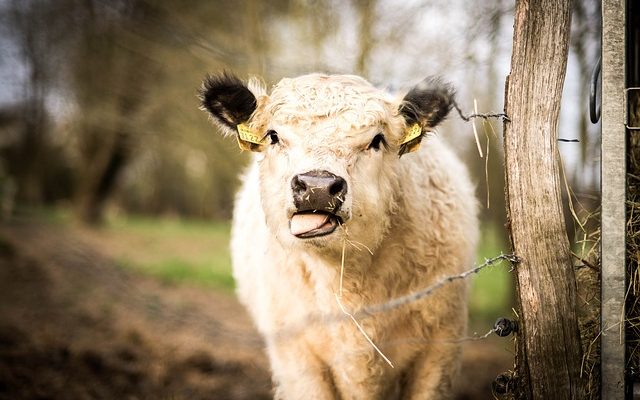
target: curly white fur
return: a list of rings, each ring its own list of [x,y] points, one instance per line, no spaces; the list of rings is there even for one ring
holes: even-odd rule
[[[427,137],[419,151],[398,158],[398,144],[405,128],[404,118],[397,112],[402,100],[375,88],[361,78],[352,76],[329,76],[316,74],[280,81],[269,94],[254,80],[250,86],[259,104],[248,124],[257,131],[276,130],[280,141],[254,156],[236,200],[231,247],[237,291],[266,341],[278,399],[439,399],[448,397],[459,366],[460,350],[454,340],[466,334],[466,289],[463,282],[453,283],[427,298],[394,311],[373,315],[360,321],[365,331],[396,366],[392,369],[360,334],[350,319],[343,318],[334,296],[338,290],[342,249],[346,239],[355,243],[346,247],[342,303],[350,312],[422,289],[443,276],[457,274],[472,263],[478,234],[474,190],[463,165],[438,137]],[[349,188],[340,213],[345,225],[330,235],[312,239],[299,239],[290,234],[287,224],[294,211],[290,183],[293,175],[312,170],[326,170],[344,178]],[[378,152],[366,148],[377,133],[384,133],[388,146]]]

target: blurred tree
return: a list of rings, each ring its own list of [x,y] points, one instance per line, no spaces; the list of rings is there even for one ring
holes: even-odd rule
[[[148,55],[149,48],[143,53],[136,45],[157,26],[144,22],[157,18],[157,10],[142,1],[133,0],[105,3],[97,1],[87,0],[78,3],[78,11],[81,15],[78,42],[73,50],[70,76],[77,107],[76,118],[79,150],[79,165],[78,210],[81,219],[88,223],[99,223],[102,218],[105,202],[113,192],[118,178],[130,160],[140,137],[139,127],[136,123],[138,115],[148,93],[147,87],[158,78],[159,70],[157,62]]]
[[[19,132],[14,143],[5,150],[4,156],[7,160],[8,173],[14,177],[17,185],[16,197],[19,202],[35,205],[42,203],[45,199],[45,187],[43,166],[46,164],[47,150],[51,147],[48,132],[52,125],[47,111],[46,100],[51,90],[56,71],[54,62],[56,47],[64,32],[62,25],[48,22],[55,19],[66,11],[65,7],[54,0],[12,0],[3,5],[1,18],[7,34],[12,38],[18,51],[19,64],[24,76],[20,83],[23,89],[20,100],[12,104],[13,113],[20,116],[22,123],[15,127]]]
[[[464,110],[468,113],[474,112],[474,100],[477,101],[479,112],[498,111],[502,108],[502,87],[504,83],[504,77],[500,75],[498,67],[502,51],[501,47],[504,35],[503,21],[512,19],[512,3],[499,0],[495,3],[478,5],[479,9],[469,9],[470,28],[465,33],[466,76],[467,89],[462,92],[469,98],[460,100]],[[472,123],[476,124],[480,142],[467,147],[466,156],[474,181],[478,182],[478,197],[482,205],[481,210],[482,219],[497,226],[503,226],[506,222],[506,214],[504,194],[504,154],[502,146],[502,130],[499,121],[477,119]],[[481,158],[478,148],[479,146],[483,154]],[[479,51],[485,47],[488,51]]]
[[[198,1],[176,0],[7,0],[0,4],[3,55],[15,47],[14,76],[24,89],[7,112],[21,115],[5,126],[0,148],[8,177],[16,183],[19,201],[33,204],[72,198],[80,217],[89,222],[99,222],[107,206],[135,212],[176,214],[220,219],[230,215],[239,171],[249,155],[240,153],[233,140],[220,136],[197,108],[196,90],[204,74],[229,69],[244,78],[253,73],[263,77],[268,84],[280,78],[315,71],[362,74],[377,84],[390,85],[392,90],[404,88],[431,74],[442,74],[458,86],[460,105],[469,113],[476,97],[481,111],[500,109],[501,63],[505,63],[512,6],[502,1],[469,7],[463,1],[437,0],[402,4],[385,0],[344,2],[337,0],[238,0]],[[486,132],[490,138],[488,168],[491,208],[484,216],[503,223],[501,153],[490,127],[477,121],[483,148],[486,152]],[[468,159],[479,183],[479,196],[485,200],[485,160],[478,156],[469,125],[458,125],[445,134],[470,149]],[[586,22],[578,26],[587,27],[594,10],[586,4]],[[583,35],[589,59],[592,34]]]

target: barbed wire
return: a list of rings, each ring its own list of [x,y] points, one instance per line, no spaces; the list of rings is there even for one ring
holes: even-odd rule
[[[433,284],[418,291],[402,296],[394,298],[383,303],[354,310],[346,314],[342,312],[330,313],[312,313],[302,320],[290,325],[281,328],[276,332],[267,333],[271,338],[280,341],[284,341],[300,335],[312,326],[341,323],[355,317],[360,321],[373,317],[377,314],[394,310],[408,304],[413,303],[431,295],[437,290],[450,283],[467,278],[487,268],[498,264],[504,261],[509,261],[513,265],[521,261],[515,254],[502,254],[487,259],[481,264],[458,274],[442,277]],[[480,336],[472,336],[447,339],[405,339],[405,341],[415,340],[421,342],[461,342],[483,340],[496,330],[493,327],[490,331]]]
[[[387,312],[407,304],[415,302],[430,295],[435,291],[449,283],[459,280],[465,279],[474,274],[479,272],[483,269],[501,262],[507,260],[514,264],[519,262],[518,257],[513,254],[501,254],[493,258],[485,259],[484,263],[461,273],[456,275],[452,275],[441,278],[433,284],[419,291],[390,300],[382,304],[363,308],[353,313],[347,311],[339,300],[342,296],[342,283],[340,286],[340,295],[336,294],[336,300],[343,314],[350,318],[363,336],[371,345],[374,350],[393,368],[394,366],[392,362],[380,349],[373,341],[366,332],[356,317],[361,317],[360,320],[368,318],[378,313]],[[458,338],[444,339],[434,339],[428,338],[394,340],[390,342],[383,342],[386,348],[390,344],[405,343],[409,342],[414,343],[436,342],[459,343],[482,340],[488,338],[493,332],[500,336],[506,336],[503,331],[505,328],[502,321],[508,321],[502,318],[497,321],[495,325],[483,335],[479,336],[477,335]],[[511,330],[505,333],[509,334]]]
[[[341,294],[335,293],[337,303],[343,314],[323,315],[311,315],[301,324],[281,329],[270,337],[280,341],[284,341],[301,334],[315,324],[328,324],[341,322],[350,319],[375,351],[393,368],[393,363],[383,352],[379,346],[383,346],[387,349],[396,345],[434,343],[463,343],[484,340],[494,334],[504,337],[516,330],[517,323],[501,318],[485,333],[481,335],[475,333],[470,336],[446,338],[405,338],[382,341],[376,345],[363,328],[360,322],[377,314],[387,312],[417,301],[429,296],[438,289],[450,283],[467,278],[490,266],[506,261],[510,261],[513,270],[514,264],[518,264],[520,260],[515,254],[502,254],[487,259],[481,264],[458,274],[442,277],[433,284],[423,289],[404,296],[398,297],[377,305],[362,308],[352,312],[347,311],[340,301]],[[368,351],[362,348],[350,351],[352,353],[360,353]]]
[[[487,259],[480,265],[456,275],[447,276],[440,279],[434,284],[419,291],[393,299],[382,304],[366,307],[354,314],[355,315],[363,314],[368,315],[388,311],[419,300],[430,295],[433,292],[443,286],[454,281],[464,279],[483,270],[483,269],[505,260],[509,261],[513,264],[519,263],[519,258],[513,254],[500,254],[500,255]]]
[[[510,121],[509,117],[504,113],[474,113],[467,115],[464,114],[459,106],[454,99],[453,104],[461,119],[468,123],[472,119],[477,118],[481,118],[485,119],[494,118],[501,119],[505,121]]]
[[[96,275],[97,280],[110,282],[109,289],[117,291],[120,298],[126,297],[132,307],[143,311],[153,319],[165,321],[174,328],[189,325],[196,329],[211,340],[224,337],[248,348],[260,349],[264,347],[265,343],[263,338],[241,326],[237,326],[231,321],[212,319],[209,314],[203,314],[196,309],[181,307],[173,307],[156,294],[141,291],[127,279],[127,272],[115,267],[115,262],[94,251],[81,241],[66,237],[64,242],[54,254],[50,254],[47,258],[54,260],[56,264],[65,265],[75,274],[82,276],[86,274]],[[350,313],[362,321],[381,313],[385,313],[425,298],[450,283],[468,278],[491,266],[507,261],[513,265],[519,263],[519,258],[513,254],[502,254],[487,259],[481,264],[455,275],[443,276],[431,285],[409,294],[391,299],[383,303],[358,309]],[[347,322],[350,317],[336,309],[336,313],[312,313],[302,320],[280,328],[279,331],[267,333],[270,338],[278,341],[291,339],[320,324],[325,325]],[[407,342],[417,343],[438,342],[458,343],[478,341],[488,338],[492,333],[497,333],[495,326],[482,335],[474,334],[469,336],[445,338],[396,338],[379,344],[386,346]],[[89,269],[82,267],[90,263],[93,267]]]
[[[468,336],[461,337],[457,338],[422,338],[400,339],[388,340],[380,343],[387,348],[391,347],[398,344],[413,344],[436,343],[463,343],[479,341],[489,338],[492,334],[496,333],[496,329],[497,328],[493,327],[481,335],[476,332]]]
[[[486,120],[492,118],[500,119],[504,121],[511,121],[506,113],[474,113],[467,115],[465,115],[455,100],[454,99],[453,105],[461,119],[463,119],[466,123],[476,118],[481,118]],[[577,139],[557,138],[557,141],[567,143],[579,143],[581,140]]]

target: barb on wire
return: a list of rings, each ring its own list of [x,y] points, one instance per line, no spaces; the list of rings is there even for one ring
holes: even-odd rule
[[[374,316],[375,313],[387,312],[398,308],[404,305],[417,301],[430,295],[435,291],[449,283],[466,278],[490,266],[495,265],[503,261],[508,261],[515,265],[519,262],[519,258],[513,254],[500,254],[500,255],[487,259],[481,264],[473,268],[456,275],[443,277],[432,285],[421,290],[407,295],[395,298],[380,304],[362,308],[348,312],[341,310],[343,312],[326,314],[322,313],[314,313],[310,314],[303,320],[283,328],[271,333],[272,338],[279,340],[288,340],[293,336],[299,335],[313,325],[318,324],[326,325],[341,322],[348,318],[354,321],[361,321]],[[492,329],[482,336],[474,336],[468,337],[448,339],[444,341],[472,341],[485,339],[496,329]],[[342,305],[338,300],[338,306],[342,309]],[[335,299],[340,300],[338,292]],[[367,338],[368,342],[372,339]]]
[[[513,254],[501,254],[495,257],[487,259],[482,264],[457,275],[453,275],[442,278],[432,285],[421,290],[407,295],[396,298],[381,304],[363,308],[356,313],[356,315],[363,314],[372,314],[389,311],[409,303],[417,301],[428,296],[433,292],[443,286],[454,281],[464,279],[473,274],[475,274],[487,267],[506,260],[515,264],[519,262],[518,257]]]
[[[484,334],[479,336],[476,334],[472,336],[463,337],[461,338],[452,340],[453,343],[462,343],[466,342],[479,341],[487,338],[492,334],[495,332],[495,328],[492,328],[489,330]]]
[[[490,118],[496,118],[501,119],[505,121],[510,121],[509,117],[504,113],[474,113],[466,116],[458,105],[454,100],[453,105],[459,115],[464,121],[468,122],[472,119],[477,118],[489,119]]]
[[[384,341],[379,343],[387,349],[402,345],[419,345],[428,343],[437,344],[451,343],[458,344],[480,341],[486,339],[495,333],[495,329],[492,328],[482,335],[475,332],[472,335],[460,337],[444,338],[397,338]],[[364,350],[354,350],[354,352],[361,352]]]

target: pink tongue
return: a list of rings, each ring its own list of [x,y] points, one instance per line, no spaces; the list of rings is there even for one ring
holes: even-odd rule
[[[329,220],[329,215],[324,214],[307,213],[309,214],[297,214],[293,216],[290,222],[290,230],[293,235],[298,235],[306,233],[321,227]]]

